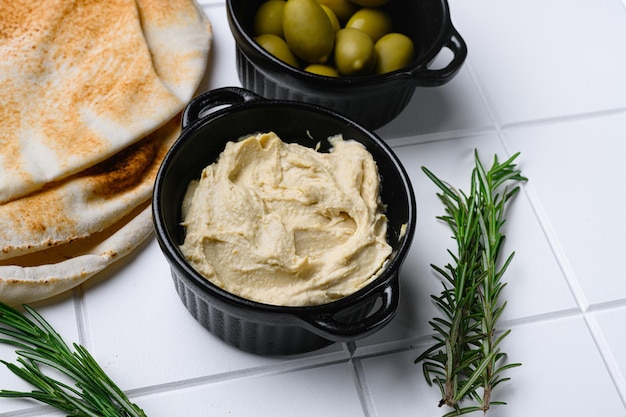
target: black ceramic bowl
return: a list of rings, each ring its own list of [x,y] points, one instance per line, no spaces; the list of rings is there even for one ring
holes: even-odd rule
[[[227,14],[231,30],[236,43],[236,57],[238,74],[243,87],[267,98],[293,100],[316,104],[332,109],[345,115],[369,129],[375,129],[391,121],[405,108],[417,87],[432,87],[447,83],[458,71],[466,58],[467,50],[465,42],[451,23],[447,0],[392,0],[385,6],[391,15],[395,26],[394,31],[404,33],[413,40],[416,51],[414,60],[405,68],[388,74],[334,78],[312,74],[288,65],[268,53],[254,41],[252,28],[255,12],[264,0],[227,0]],[[444,68],[432,69],[428,66],[443,48],[449,49],[453,56]]]
[[[200,95],[190,102],[183,115],[182,133],[164,159],[156,180],[153,201],[153,212],[157,239],[170,265],[176,289],[182,301],[193,316],[207,329],[228,343],[244,350],[261,354],[280,355],[299,353],[314,350],[338,341],[349,341],[364,337],[380,329],[392,319],[397,311],[399,292],[398,273],[412,241],[416,218],[416,209],[412,187],[402,166],[388,146],[374,134],[346,118],[327,109],[302,103],[264,99],[248,90],[237,88],[223,88]],[[178,248],[184,241],[185,230],[180,224],[182,200],[189,181],[199,178],[202,169],[215,161],[227,143],[254,133],[273,131],[283,140],[313,147],[320,142],[322,152],[328,149],[327,138],[339,134],[363,143],[377,162],[382,184],[381,199],[387,205],[388,241],[394,250],[383,273],[363,289],[339,300],[318,306],[296,307],[275,306],[252,301],[232,294],[214,285],[190,266]]]

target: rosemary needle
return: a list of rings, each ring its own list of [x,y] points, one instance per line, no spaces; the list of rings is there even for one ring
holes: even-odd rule
[[[508,202],[519,192],[519,186],[508,189],[508,183],[526,181],[514,162],[519,152],[500,164],[496,155],[490,169],[486,172],[475,150],[474,155],[475,165],[471,175],[471,186],[469,194],[459,191],[438,178],[426,168],[422,166],[423,171],[441,191],[437,194],[445,209],[445,214],[437,217],[450,227],[457,245],[456,252],[449,250],[452,261],[443,267],[431,266],[442,278],[443,289],[441,294],[430,296],[443,315],[429,322],[434,332],[435,343],[418,357],[415,362],[422,362],[423,373],[428,383],[439,386],[442,397],[439,406],[447,405],[455,409],[444,416],[465,414],[477,411],[486,412],[491,405],[505,403],[492,400],[492,391],[499,384],[510,379],[502,376],[503,371],[520,365],[519,363],[501,364],[506,355],[501,351],[500,344],[510,331],[497,332],[496,325],[506,305],[498,299],[506,284],[502,280],[502,276],[513,258],[513,252],[502,262],[500,257],[504,236],[501,229],[505,221],[505,209]],[[463,400],[471,400],[473,405],[461,406]]]
[[[0,397],[11,398],[30,398],[52,406],[67,413],[68,417],[145,417],[145,413],[126,396],[105,373],[88,351],[82,346],[73,343],[73,351],[47,321],[33,309],[25,304],[23,313],[5,304],[0,302],[0,342],[16,348],[17,364],[0,361],[13,373],[36,388],[30,392],[22,392],[7,390],[0,390]],[[68,383],[61,382],[43,372],[46,368],[58,371],[74,382],[73,386]]]

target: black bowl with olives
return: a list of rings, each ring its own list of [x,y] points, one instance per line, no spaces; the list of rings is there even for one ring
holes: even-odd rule
[[[327,27],[315,30],[316,36],[299,33],[300,28],[304,31],[321,27],[306,19],[295,22],[284,16],[290,12],[282,11],[283,25],[277,29],[285,32],[261,37],[258,14],[269,0],[226,0],[227,16],[236,44],[237,71],[243,87],[267,98],[299,101],[323,106],[343,114],[370,129],[376,129],[390,122],[407,106],[417,87],[433,87],[445,84],[457,74],[467,56],[467,47],[463,39],[451,22],[447,0],[424,0],[407,2],[399,0],[283,0],[283,10],[302,8],[316,9],[316,3],[324,6],[325,12],[341,4],[352,7],[346,15],[342,9],[333,14],[337,21],[333,22],[332,13],[327,13],[332,27],[332,49],[328,45],[330,41]],[[391,58],[379,51],[376,37],[371,41],[374,46],[356,47],[342,46],[353,40],[361,46],[369,42],[354,29],[368,30],[368,25],[381,36],[390,33],[395,37],[388,51],[411,50],[403,55],[393,52]],[[357,12],[385,16],[389,21],[377,19],[373,25],[361,18],[361,27],[350,18]],[[451,52],[451,59],[441,68],[432,68],[431,63],[445,48]],[[350,54],[357,49],[359,55],[364,48],[369,49],[374,56],[367,56],[356,64],[346,63]],[[299,51],[298,38],[315,43],[312,53]],[[264,30],[273,30],[270,17],[261,19]],[[280,0],[271,0],[276,9],[280,9]],[[274,37],[282,39],[285,45],[279,44]],[[388,65],[389,60],[398,61]],[[410,46],[405,47],[408,38]]]

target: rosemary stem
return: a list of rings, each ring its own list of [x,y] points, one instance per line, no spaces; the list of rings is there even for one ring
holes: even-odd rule
[[[510,364],[498,368],[498,362],[506,355],[500,351],[499,344],[509,331],[496,338],[496,325],[506,303],[499,302],[499,297],[504,286],[501,279],[512,258],[512,253],[499,270],[499,257],[504,239],[501,229],[504,222],[504,209],[509,200],[518,193],[519,187],[509,190],[503,185],[510,181],[525,181],[513,163],[518,153],[501,164],[495,156],[493,164],[487,172],[475,152],[475,166],[471,176],[471,186],[469,195],[455,189],[438,178],[423,166],[423,171],[442,192],[437,195],[445,207],[446,215],[437,218],[446,222],[452,231],[457,245],[457,254],[451,253],[454,263],[443,268],[433,267],[444,279],[444,288],[440,297],[433,297],[442,311],[449,317],[449,321],[433,321],[437,343],[419,356],[415,362],[423,361],[424,374],[429,383],[434,382],[443,389],[440,404],[452,407],[456,411],[445,415],[458,415],[480,410],[485,412],[490,408],[493,389],[497,384],[507,379],[500,376],[500,372],[520,364]],[[479,405],[461,408],[459,404],[466,399],[475,399]]]
[[[145,417],[145,413],[128,399],[121,389],[115,385],[84,347],[74,344],[72,350],[55,330],[35,310],[28,306],[24,306],[25,314],[0,302],[0,334],[7,337],[0,338],[0,342],[17,348],[17,364],[0,361],[14,374],[35,387],[32,392],[23,392],[7,390],[0,390],[0,397],[13,398],[30,398],[52,406],[64,412],[70,417]],[[74,382],[74,386],[55,380],[42,371],[47,367],[57,370]]]

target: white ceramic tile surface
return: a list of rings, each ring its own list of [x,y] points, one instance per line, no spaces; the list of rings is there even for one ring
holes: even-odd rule
[[[265,357],[242,352],[221,342],[194,321],[176,295],[167,263],[153,239],[136,253],[75,290],[33,306],[53,324],[68,341],[84,343],[113,379],[151,416],[361,416],[365,417],[440,416],[447,410],[437,407],[438,391],[425,383],[420,366],[412,362],[432,340],[428,321],[438,313],[429,296],[440,292],[440,280],[429,264],[442,266],[450,260],[446,250],[454,247],[448,228],[435,218],[444,213],[434,186],[422,172],[422,165],[461,189],[467,189],[475,149],[487,166],[495,153],[502,159],[520,151],[519,166],[529,179],[507,212],[505,253],[516,252],[505,279],[508,284],[502,295],[509,301],[500,325],[513,331],[502,344],[510,361],[524,364],[507,372],[512,380],[500,386],[494,395],[509,405],[493,407],[487,416],[626,416],[626,274],[621,264],[626,237],[623,157],[626,147],[626,0],[449,0],[453,22],[468,44],[468,59],[456,77],[443,87],[417,89],[408,107],[392,122],[376,131],[398,154],[411,178],[418,203],[418,225],[413,245],[402,269],[400,309],[392,322],[378,333],[353,343],[338,343],[316,352],[290,357]],[[235,65],[235,44],[229,30],[223,0],[200,1],[213,25],[214,40],[209,71],[201,90],[239,85]],[[34,402],[0,399],[0,417],[55,416],[62,415]],[[27,387],[0,365],[0,388],[18,389]],[[14,361],[14,350],[0,344],[0,359]]]
[[[398,138],[410,137],[413,143],[418,136],[425,141],[434,137],[439,138],[454,134],[460,131],[488,129],[492,126],[491,117],[478,89],[466,67],[462,67],[458,74],[447,84],[439,88],[417,87],[409,104],[393,122],[378,129],[376,133],[393,143]]]
[[[164,415],[225,416],[231,415],[244,416],[290,416],[316,417],[321,415],[356,416],[362,414],[358,393],[355,386],[352,368],[347,362],[329,365],[288,372],[240,378],[192,387],[180,387],[164,395],[154,396],[139,403],[150,416]]]
[[[504,134],[510,148],[520,150],[527,161],[527,173],[533,180],[530,186],[535,194],[536,205],[542,212],[546,228],[552,230],[554,243],[563,249],[563,262],[567,267],[571,280],[578,289],[582,305],[601,303],[624,299],[626,295],[626,285],[622,279],[625,275],[621,268],[624,245],[618,243],[626,234],[626,225],[622,219],[623,209],[626,205],[626,195],[620,191],[619,179],[624,177],[622,150],[626,136],[626,114],[619,114],[573,121],[513,129]],[[593,142],[593,151],[589,150]]]
[[[626,78],[622,75],[626,69],[626,55],[619,52],[626,37],[626,10],[621,0],[554,0],[549,2],[538,0],[521,1],[477,0],[473,1],[453,0],[450,4],[452,15],[458,29],[468,43],[468,63],[499,122],[505,124],[548,118],[561,117],[626,108]]]

